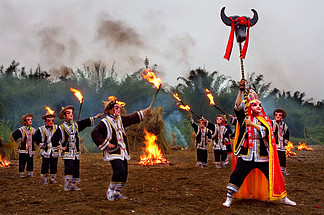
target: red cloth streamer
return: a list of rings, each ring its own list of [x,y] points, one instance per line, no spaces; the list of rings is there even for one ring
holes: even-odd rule
[[[245,59],[246,54],[248,46],[249,36],[249,28],[251,27],[251,23],[249,18],[247,21],[245,17],[239,17],[235,20],[232,19],[232,17],[228,17],[230,18],[232,22],[231,23],[231,30],[227,46],[226,51],[224,57],[225,59],[229,60],[231,54],[233,43],[234,38],[235,22],[239,22],[240,25],[246,25],[248,26],[247,31],[247,35],[246,40],[244,46],[242,50],[242,58]]]

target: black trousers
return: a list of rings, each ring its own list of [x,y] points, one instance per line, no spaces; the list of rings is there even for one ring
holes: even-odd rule
[[[128,174],[128,167],[127,160],[125,159],[123,160],[119,159],[115,159],[110,161],[113,170],[112,181],[113,182],[121,182],[126,183],[127,178]]]
[[[281,167],[286,167],[286,156],[285,151],[278,151],[278,155],[279,161]]]
[[[41,174],[48,174],[49,172],[49,170],[51,175],[56,175],[57,173],[57,166],[58,158],[56,157],[54,158],[51,153],[50,158],[46,158],[44,156],[43,159],[41,169]]]
[[[76,160],[68,159],[64,159],[65,176],[72,175],[74,179],[78,179],[80,174],[80,160],[74,159]]]
[[[32,172],[33,170],[33,154],[31,157],[29,154],[19,153],[19,172],[24,172],[26,164],[27,164],[27,166],[26,170]]]
[[[228,144],[227,146],[226,144],[227,154],[229,154],[233,151],[232,150],[231,144]]]
[[[204,162],[202,163],[207,163],[207,150],[197,149],[197,161]]]
[[[232,173],[230,177],[230,184],[235,184],[239,189],[243,183],[244,180],[249,173],[255,168],[257,168],[263,172],[267,179],[269,179],[269,162],[259,162],[249,161],[245,161],[241,158],[238,158],[238,160],[235,169]]]
[[[225,161],[227,157],[227,151],[225,151],[217,149],[218,150],[214,150],[215,163],[216,162]]]

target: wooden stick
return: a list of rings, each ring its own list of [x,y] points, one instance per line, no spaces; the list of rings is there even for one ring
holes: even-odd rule
[[[241,69],[242,79],[245,79],[243,60],[242,49],[242,45],[243,44],[239,43],[240,55]],[[248,114],[247,96],[247,92],[248,91],[244,90],[244,98],[245,104],[244,102],[245,106],[245,110],[244,111],[246,117]]]
[[[152,101],[149,107],[151,108],[156,98],[159,91],[162,86],[162,85],[161,83],[155,94],[155,96],[154,96]]]
[[[217,106],[215,105],[211,105],[213,106],[224,114],[228,115],[229,117],[229,114]]]
[[[79,111],[78,112],[77,121],[79,121],[81,111],[83,103],[84,102],[80,103]]]

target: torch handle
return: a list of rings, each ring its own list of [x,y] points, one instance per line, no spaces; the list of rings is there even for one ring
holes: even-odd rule
[[[79,111],[78,112],[77,121],[79,121],[81,111],[83,103],[84,102],[80,103]]]
[[[198,115],[198,114],[191,110],[189,111],[200,119],[202,118],[202,117]]]
[[[213,106],[224,114],[228,115],[229,117],[229,114],[217,106],[215,105],[213,105]]]
[[[155,94],[155,96],[154,96],[152,101],[149,107],[151,108],[156,98],[159,91],[162,86],[161,83]]]
[[[242,49],[242,45],[243,44],[239,43],[240,55],[241,69],[242,79],[245,79],[244,68],[243,60]],[[248,91],[244,90],[244,98],[245,104],[244,102],[245,106],[245,110],[244,111],[246,117],[248,114],[247,96],[247,92]]]

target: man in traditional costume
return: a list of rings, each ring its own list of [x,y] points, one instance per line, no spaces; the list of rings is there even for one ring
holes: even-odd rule
[[[104,114],[108,114],[94,129],[91,134],[93,141],[97,145],[99,149],[103,151],[104,161],[109,161],[111,165],[113,170],[113,174],[106,195],[108,200],[113,201],[128,198],[120,193],[122,188],[126,186],[126,182],[128,173],[128,166],[127,161],[130,160],[129,151],[125,129],[128,126],[138,123],[144,119],[151,111],[150,107],[144,110],[139,111],[129,115],[120,116],[120,104],[117,103],[116,97],[111,96],[108,101],[103,101],[104,105]]]
[[[208,142],[211,138],[211,131],[206,127],[206,123],[207,121],[202,117],[201,119],[197,120],[199,124],[199,125],[196,124],[193,119],[191,114],[189,115],[190,119],[190,123],[193,128],[196,135],[196,141],[195,141],[197,153],[197,166],[201,168],[208,167],[207,162],[208,154],[207,149],[208,151]]]
[[[45,121],[45,125],[39,127],[35,134],[35,141],[36,143],[40,148],[41,149],[40,153],[42,157],[41,175],[44,179],[44,184],[48,184],[48,182],[53,183],[51,184],[56,183],[57,168],[57,164],[59,155],[59,151],[58,148],[53,148],[52,144],[51,139],[58,127],[57,125],[54,125],[54,120],[56,116],[54,113],[49,113],[47,110],[47,113],[41,118]]]
[[[263,109],[256,93],[251,89],[248,90],[247,101],[246,107],[248,107],[248,117],[245,116],[242,100],[243,91],[245,91],[245,80],[239,82],[240,86],[240,90],[237,97],[234,109],[237,117],[238,123],[234,142],[233,171],[231,175],[230,180],[227,186],[228,191],[226,200],[223,204],[226,208],[231,206],[234,193],[236,198],[250,198],[266,200],[265,199],[275,200],[280,199],[282,203],[293,206],[297,204],[296,203],[288,199],[283,176],[281,172],[275,140],[274,134],[272,128],[271,121],[266,115]]]
[[[51,138],[53,150],[61,150],[61,155],[64,161],[64,172],[65,176],[64,191],[76,191],[81,190],[75,184],[80,181],[79,177],[80,173],[80,159],[81,149],[80,144],[79,133],[86,128],[94,125],[94,120],[98,118],[102,117],[102,114],[97,114],[96,116],[87,118],[79,121],[73,121],[74,106],[67,106],[63,107],[59,114],[59,118],[65,121],[60,125]]]
[[[212,133],[212,137],[211,135],[212,140],[214,153],[216,168],[220,168],[225,167],[225,162],[227,158],[227,147],[230,143],[229,135],[231,132],[225,124],[225,116],[220,114],[216,116],[216,124],[211,123],[207,120],[206,126]]]
[[[275,136],[277,147],[278,155],[282,173],[284,175],[289,175],[286,169],[286,147],[289,141],[289,130],[287,124],[282,120],[286,117],[286,113],[284,109],[278,108],[274,110],[273,114],[275,118],[272,122],[273,122],[273,128]]]
[[[13,139],[17,142],[19,142],[18,150],[17,150],[19,154],[19,175],[22,179],[24,176],[24,172],[26,164],[27,164],[26,171],[27,169],[27,176],[32,177],[33,177],[33,156],[35,153],[35,144],[34,137],[35,129],[30,125],[32,125],[33,115],[30,113],[28,113],[22,116],[20,123],[24,126],[21,127],[17,130],[12,133],[12,135]]]

